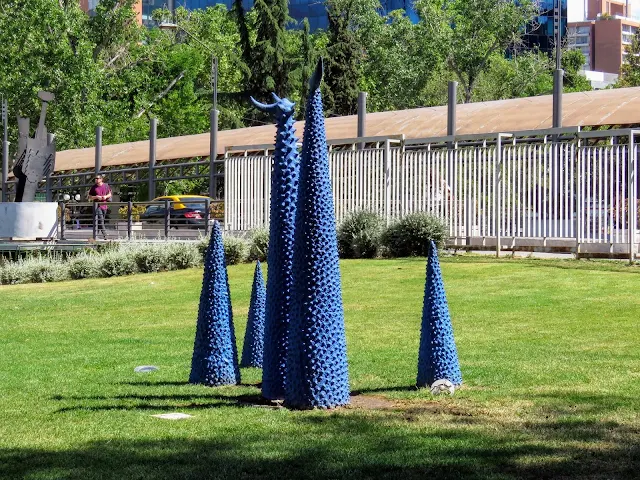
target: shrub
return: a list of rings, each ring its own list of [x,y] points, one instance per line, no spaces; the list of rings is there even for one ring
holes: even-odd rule
[[[195,267],[202,263],[202,255],[200,254],[198,246],[186,243],[173,243],[168,246],[166,253],[167,267],[171,270],[185,269]]]
[[[68,263],[64,263],[59,259],[40,259],[40,260],[24,262],[24,266],[27,270],[30,281],[34,283],[42,283],[62,281],[70,278]]]
[[[100,271],[99,266],[100,258],[96,256],[83,253],[72,259],[69,265],[69,273],[72,279],[76,279],[95,278],[100,276]]]
[[[0,283],[4,285],[10,285],[26,283],[30,282],[28,270],[24,268],[22,260],[17,262],[9,262],[0,267]]]
[[[101,277],[112,277],[128,275],[135,273],[137,269],[133,253],[125,250],[118,251],[111,251],[100,256],[99,271]]]
[[[337,233],[339,254],[341,258],[371,258],[375,257],[378,251],[381,236],[383,229],[383,219],[377,214],[370,211],[358,211],[347,216],[340,225]]]
[[[246,242],[242,239],[234,237],[225,237],[223,240],[225,257],[226,259],[227,265],[232,265],[237,264],[242,262],[246,259],[247,253],[247,246]]]
[[[131,212],[132,217],[132,221],[136,222],[140,221],[140,215],[146,211],[147,207],[143,205],[133,205]],[[128,205],[124,205],[118,209],[119,217],[125,220],[128,218]]]
[[[381,242],[386,248],[390,256],[396,257],[419,256],[427,256],[429,243],[432,239],[438,246],[438,248],[442,248],[448,235],[448,228],[444,221],[433,215],[423,212],[418,212],[407,215],[395,223],[388,227],[382,236]]]
[[[210,236],[205,236],[207,237],[202,237],[197,241],[196,245],[201,261],[204,261],[204,257],[210,241]]]
[[[258,260],[262,262],[266,261],[267,257],[269,241],[269,231],[265,229],[257,229],[252,232],[250,243],[248,260],[253,261]]]
[[[136,249],[131,252],[138,270],[143,273],[157,272],[168,268],[168,264],[167,253],[168,247],[164,245],[145,245],[144,247]]]

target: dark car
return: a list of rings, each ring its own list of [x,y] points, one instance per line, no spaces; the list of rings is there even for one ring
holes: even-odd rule
[[[145,212],[140,216],[141,220],[151,223],[164,223],[166,211],[166,204],[168,201],[169,207],[169,222],[171,227],[177,228],[183,226],[190,228],[205,228],[207,219],[206,210],[206,201],[207,197],[195,196],[167,196],[154,199],[154,202],[163,202],[154,204],[148,206]]]

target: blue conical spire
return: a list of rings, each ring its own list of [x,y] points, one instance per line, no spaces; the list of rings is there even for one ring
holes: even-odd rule
[[[263,363],[264,329],[265,323],[265,307],[266,293],[260,261],[256,261],[248,318],[240,366],[243,367],[256,367],[261,368]]]
[[[462,379],[449,311],[443,283],[436,244],[431,240],[427,265],[421,333],[418,364],[417,387],[429,386],[437,380],[446,379],[455,385],[461,385]]]
[[[330,177],[322,99],[319,86],[322,75],[321,60],[310,82],[310,96],[307,104],[296,218],[293,269],[294,274],[293,305],[290,329],[285,404],[294,408],[329,408],[348,404],[350,399],[343,310],[333,198]]]
[[[287,99],[281,99],[273,94],[276,103],[268,105],[262,104],[252,99],[255,107],[275,115],[277,127],[273,167],[271,181],[270,228],[269,246],[267,259],[269,271],[266,293],[264,347],[262,386],[262,396],[271,400],[284,398],[288,333],[291,312],[292,264],[296,207],[300,162],[294,126],[294,104]]]
[[[231,303],[222,236],[218,222],[214,222],[210,242],[205,255],[203,283],[201,292],[191,371],[189,382],[196,384],[204,384],[208,386],[217,386],[231,384],[238,384],[240,380],[240,374],[237,361],[237,348],[233,323]]]

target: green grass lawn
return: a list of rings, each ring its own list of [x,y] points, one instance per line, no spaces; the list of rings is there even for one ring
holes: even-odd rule
[[[214,388],[186,384],[189,373],[202,271],[196,270],[54,284],[0,286],[0,479],[99,479],[396,478],[401,480],[435,478],[503,479],[518,478],[639,478],[640,467],[640,269],[613,263],[521,260],[493,260],[476,257],[442,258],[442,266],[465,385],[452,397],[432,397],[427,390],[414,391],[425,269],[425,259],[350,261],[341,262],[351,384],[356,405],[333,411],[293,411],[256,406],[250,401],[259,394],[260,370],[242,369],[243,386]],[[253,265],[228,267],[237,335],[241,349],[247,315]],[[186,421],[165,421],[150,415],[180,411],[194,416]],[[157,364],[158,372],[134,374],[135,365]]]

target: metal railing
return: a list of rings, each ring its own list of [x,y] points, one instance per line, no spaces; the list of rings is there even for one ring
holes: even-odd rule
[[[328,155],[337,223],[341,222],[349,213],[364,209],[377,212],[389,223],[409,213],[423,211],[437,215],[447,222],[452,245],[500,249],[562,248],[577,253],[625,254],[632,260],[638,250],[640,222],[637,209],[639,191],[636,136],[639,132],[632,130],[581,132],[577,127],[547,130],[481,135],[454,136],[406,141],[395,138],[348,139],[343,142],[333,141]],[[227,230],[239,231],[268,226],[272,156],[254,154],[228,156],[225,160],[225,226]],[[359,143],[366,143],[366,148],[358,150]]]
[[[59,240],[74,241],[127,239],[125,240],[142,239],[196,239],[209,234],[213,221],[217,220],[212,213],[212,207],[216,202],[203,198],[204,207],[200,209],[175,208],[178,203],[169,200],[149,202],[110,202],[104,203],[82,202],[59,202],[58,215],[58,234]],[[101,205],[107,206],[102,215],[99,211]]]

